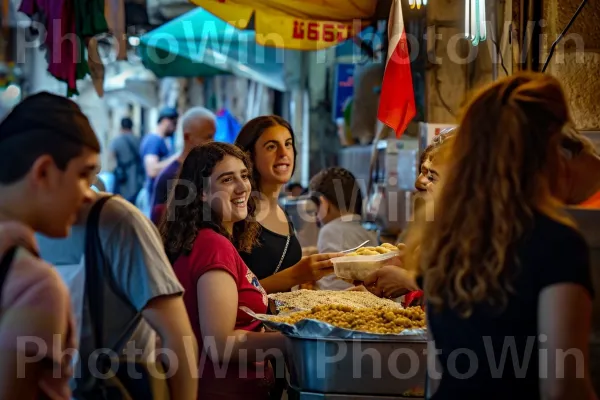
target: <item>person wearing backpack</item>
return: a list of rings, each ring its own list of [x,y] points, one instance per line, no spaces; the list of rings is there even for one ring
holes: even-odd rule
[[[98,168],[100,146],[88,120],[75,103],[63,97],[43,92],[28,97],[15,107],[0,124],[0,346],[2,350],[0,361],[0,399],[37,399],[70,400],[71,394],[69,384],[72,374],[71,355],[76,347],[74,321],[68,291],[56,270],[37,256],[38,248],[34,235],[34,230],[50,237],[66,237],[81,207],[91,200],[92,192],[90,188]]]
[[[122,391],[105,393],[116,388],[113,381],[95,379],[89,365],[94,352],[100,349],[110,349],[114,360],[117,355],[130,357],[139,365],[153,364],[152,371],[164,361],[170,377],[152,375],[153,381],[147,373],[142,379],[118,375],[119,383],[126,387],[130,399],[157,400],[196,400],[198,380],[194,376],[198,353],[197,344],[182,297],[183,290],[166,256],[158,230],[134,205],[117,196],[112,196],[106,193],[94,193],[91,203],[82,209],[69,237],[61,240],[39,236],[40,254],[44,259],[54,264],[67,284],[71,296],[80,338],[80,377],[74,381],[74,397],[79,400],[119,400],[127,398]],[[171,355],[165,360],[156,360],[157,334],[163,351]],[[168,382],[168,389],[160,391],[151,390],[153,383],[164,389]],[[131,365],[119,364],[117,370],[126,371]],[[139,394],[145,390],[153,395]]]
[[[110,144],[110,149],[111,155],[116,165],[114,170],[115,184],[114,193],[120,195],[134,205],[138,194],[144,185],[145,175],[143,164],[139,154],[140,140],[132,133],[133,123],[130,118],[123,118],[121,121],[121,132]]]

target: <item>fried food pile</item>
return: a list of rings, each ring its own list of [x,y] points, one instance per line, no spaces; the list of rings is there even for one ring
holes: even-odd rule
[[[275,293],[268,296],[280,303],[280,309],[294,309],[309,310],[314,307],[323,305],[334,304],[356,308],[396,307],[401,308],[400,304],[388,299],[382,299],[368,292],[349,291],[307,290],[299,290],[291,292]]]
[[[391,244],[385,243],[380,246],[374,247],[363,247],[351,253],[346,254],[345,257],[358,256],[365,256],[385,254],[398,251],[404,249],[404,244],[402,247],[393,245]]]
[[[425,312],[419,307],[413,307],[405,309],[396,307],[358,308],[341,305],[332,304],[313,307],[310,311],[302,311],[283,316],[277,316],[270,319],[275,322],[286,323],[292,325],[304,319],[313,319],[325,322],[337,327],[358,331],[381,334],[398,334],[407,329],[421,329],[426,327]]]

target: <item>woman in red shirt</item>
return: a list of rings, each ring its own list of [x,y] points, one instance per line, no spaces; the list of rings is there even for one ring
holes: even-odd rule
[[[161,226],[161,234],[176,274],[185,289],[184,300],[196,337],[203,350],[199,365],[199,399],[267,399],[273,381],[273,372],[265,358],[267,352],[283,355],[284,339],[280,333],[265,333],[260,323],[239,308],[246,307],[257,313],[266,313],[268,305],[267,295],[256,277],[247,267],[237,251],[250,251],[257,241],[259,227],[252,217],[255,210],[254,200],[251,196],[251,164],[245,153],[236,147],[222,143],[208,143],[192,150],[183,163],[176,185],[168,202],[166,218]]]

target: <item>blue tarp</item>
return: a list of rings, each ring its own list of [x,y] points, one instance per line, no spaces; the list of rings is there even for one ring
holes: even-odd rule
[[[251,79],[278,90],[285,91],[284,76],[284,56],[285,50],[261,46],[256,43],[254,31],[238,29],[228,24],[200,7],[199,7],[142,36],[138,52],[144,65],[159,77],[170,76],[192,77],[211,76],[225,74],[233,74]]]
[[[214,140],[219,142],[223,142],[233,144],[241,128],[241,126],[232,114],[227,110],[221,110],[217,115],[217,129]]]

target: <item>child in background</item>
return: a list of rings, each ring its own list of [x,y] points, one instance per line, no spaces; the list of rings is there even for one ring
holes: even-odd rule
[[[362,193],[355,178],[351,172],[343,168],[334,167],[323,170],[313,177],[309,186],[311,197],[317,206],[317,220],[321,228],[319,233],[317,246],[319,253],[335,253],[358,246],[369,239],[369,246],[376,246],[378,242],[377,233],[366,230],[362,225]],[[331,274],[319,280],[316,284],[316,288],[322,290],[344,290],[354,286],[350,283],[346,282]]]

